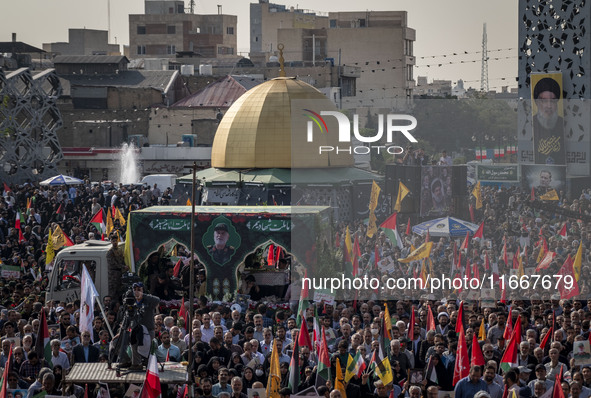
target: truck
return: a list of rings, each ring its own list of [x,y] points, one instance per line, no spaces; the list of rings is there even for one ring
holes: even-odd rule
[[[81,289],[80,285],[83,265],[85,265],[99,293],[101,301],[107,295],[109,295],[108,286],[108,274],[107,253],[113,245],[108,241],[89,240],[79,244],[67,247],[58,252],[54,260],[54,265],[49,277],[49,281],[47,291],[47,300],[70,302],[80,298]]]

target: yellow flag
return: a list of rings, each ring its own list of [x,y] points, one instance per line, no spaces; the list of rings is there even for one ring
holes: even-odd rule
[[[384,305],[385,308],[384,313],[384,321],[386,328],[386,333],[388,334],[387,339],[391,339],[392,332],[391,334],[392,327],[392,323],[391,318],[387,304],[386,302]]]
[[[369,205],[369,210],[373,212],[377,207],[379,194],[381,190],[378,184],[374,181],[372,183],[372,188]]]
[[[520,279],[523,275],[524,277],[524,272],[523,261],[522,257],[524,257],[519,253],[516,254],[520,257],[518,257],[518,262],[519,266],[518,271],[518,276]]]
[[[578,281],[580,276],[582,263],[582,242],[581,242],[578,249],[574,259],[573,266],[574,271],[575,275],[575,279]]]
[[[387,356],[380,362],[378,362],[375,368],[375,373],[380,379],[385,386],[393,382],[393,375],[391,369],[391,365],[389,360]]]
[[[346,249],[349,254],[349,255],[352,260],[352,243],[350,231],[348,226],[347,225],[346,232],[345,241],[345,245]]]
[[[186,206],[192,206],[192,202],[191,202],[190,198],[188,198],[186,204]]]
[[[130,223],[131,213],[129,213],[127,223],[126,236],[124,250],[124,261],[128,268],[131,272],[135,272],[135,265],[133,251],[132,236],[131,227]]]
[[[119,209],[120,208],[116,208],[115,210],[115,214],[113,216],[115,219],[119,220],[121,226],[125,226],[126,225],[126,221]]]
[[[478,334],[478,339],[479,341],[483,341],[486,340],[486,335],[484,321],[484,317],[481,322]]]
[[[544,249],[544,245],[542,244],[540,244],[540,248],[537,259],[536,258],[536,263],[539,263],[544,257],[546,253]]]
[[[421,276],[422,284],[423,288],[426,288],[427,278],[427,272],[424,258],[423,260],[421,270]]]
[[[482,200],[481,191],[480,181],[478,181],[475,187],[472,192],[472,194],[476,199],[476,204],[475,208],[478,209],[482,208],[483,206]]]
[[[557,201],[559,200],[559,197],[555,189],[552,189],[539,197],[540,200]]]
[[[63,232],[59,225],[56,224],[56,226],[53,232],[52,237],[53,249],[57,251],[61,248],[66,245],[66,240]]]
[[[341,394],[342,398],[346,398],[346,390],[344,384],[344,378],[342,373],[342,369],[340,364],[340,360],[338,356],[337,355],[336,364],[336,370],[335,385],[335,389],[339,391]]]
[[[357,371],[359,370],[356,366],[356,362],[354,358],[351,354],[348,354],[348,358],[346,368],[344,380],[347,384],[349,382],[352,377],[356,375]]]
[[[377,231],[378,230],[376,220],[377,222],[377,218],[373,210],[371,210],[370,213],[369,217],[368,228],[366,234],[369,238],[372,238],[373,236]]]
[[[403,259],[399,259],[399,262],[404,263],[408,263],[412,261],[417,261],[429,257],[432,249],[433,242],[425,242],[420,246],[409,254],[409,256]]]
[[[396,202],[394,209],[395,211],[400,212],[401,210],[401,202],[410,191],[402,182],[399,182],[398,192]]]
[[[280,365],[279,360],[279,355],[276,343],[276,340],[274,340],[271,354],[269,374],[266,393],[268,398],[278,398],[280,397],[279,393],[281,381]],[[341,366],[336,366],[339,368]]]
[[[108,237],[114,228],[113,220],[111,216],[111,209],[107,209],[106,226],[106,233]]]
[[[49,231],[48,242],[46,248],[46,258],[45,262],[46,266],[50,264],[53,260],[55,256],[55,251],[53,246],[52,231],[50,226]]]

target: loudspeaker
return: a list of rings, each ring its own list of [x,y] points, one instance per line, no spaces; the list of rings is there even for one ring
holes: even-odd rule
[[[392,202],[392,209],[394,209],[398,192],[399,182],[401,182],[408,188],[410,192],[401,203],[401,209],[400,213],[414,213],[419,211],[420,192],[421,172],[421,166],[387,165],[386,168],[386,191],[388,195],[390,195]]]
[[[452,166],[452,195],[457,196],[464,196],[468,195],[467,180],[467,165],[458,165],[456,166]]]

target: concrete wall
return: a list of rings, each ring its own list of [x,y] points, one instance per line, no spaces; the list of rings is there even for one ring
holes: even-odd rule
[[[182,134],[197,134],[197,143],[206,146],[211,146],[217,125],[217,109],[213,108],[151,108],[150,113],[148,127],[148,139],[150,144],[163,145],[170,145],[182,141]],[[212,123],[216,126],[212,133]]]
[[[46,51],[56,55],[120,55],[120,50],[119,45],[115,44],[108,44],[108,32],[103,30],[83,29],[69,29],[69,41],[65,43],[44,43],[42,48]]]
[[[133,89],[117,87],[109,87],[107,93],[107,103],[108,109],[117,110],[132,109],[144,109],[156,104],[162,103],[162,91],[152,88],[135,88]]]

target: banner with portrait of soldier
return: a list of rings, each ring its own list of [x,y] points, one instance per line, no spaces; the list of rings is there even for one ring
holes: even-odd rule
[[[452,204],[452,166],[426,166],[421,168],[421,187],[420,216],[437,216],[446,215],[449,211]]]
[[[562,83],[562,75],[559,71],[554,73],[531,73],[532,100],[532,117],[534,152],[534,160],[536,164],[559,165],[566,165],[566,156],[564,126],[563,96]]]

